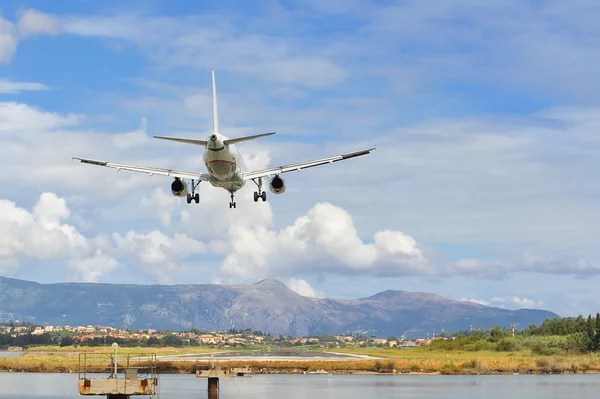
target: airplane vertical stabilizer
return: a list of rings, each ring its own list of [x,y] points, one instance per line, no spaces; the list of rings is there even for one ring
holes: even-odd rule
[[[214,69],[212,72],[212,78],[213,100],[213,133],[219,133],[218,113],[216,89],[215,76]]]

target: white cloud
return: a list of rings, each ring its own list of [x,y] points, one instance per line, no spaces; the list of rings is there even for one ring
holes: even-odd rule
[[[100,37],[130,41],[139,46],[149,57],[163,68],[168,67],[193,67],[207,70],[232,71],[243,74],[250,74],[259,78],[277,82],[281,84],[314,87],[323,87],[343,81],[347,74],[345,70],[320,52],[322,44],[319,40],[311,44],[306,40],[297,40],[264,34],[244,34],[237,23],[232,22],[237,17],[230,14],[226,17],[217,15],[174,17],[149,17],[132,14],[122,14],[104,17],[94,16],[72,16],[63,18],[63,24],[67,33],[83,36]],[[211,54],[210,58],[204,55]]]
[[[22,140],[37,140],[42,133],[60,128],[73,126],[81,122],[83,116],[75,114],[60,115],[57,113],[42,111],[22,103],[12,102],[0,102],[0,139],[13,138],[18,138]]]
[[[112,136],[112,141],[115,146],[120,149],[126,149],[130,148],[143,146],[149,142],[149,138],[147,135],[147,122],[146,118],[142,118],[141,125],[138,129],[132,132]]]
[[[5,79],[0,79],[0,94],[17,94],[23,91],[36,91],[47,90],[50,88],[44,84],[33,82],[16,82]]]
[[[20,38],[25,38],[40,35],[50,35],[55,36],[61,33],[62,29],[59,19],[56,16],[33,9],[27,9],[20,17],[17,25]]]
[[[184,234],[175,234],[172,238],[159,231],[156,230],[145,234],[138,233],[134,231],[129,231],[123,236],[117,233],[112,234],[115,242],[117,251],[123,255],[132,255],[143,264],[136,264],[136,269],[155,276],[162,283],[170,283],[175,274],[186,274],[190,272],[187,267],[181,265],[181,261],[190,256],[204,254],[207,252],[205,244]]]
[[[307,281],[303,279],[299,279],[292,278],[288,280],[287,287],[296,292],[300,295],[307,297],[316,298],[324,298],[325,294],[322,292],[317,293],[311,285]]]
[[[50,15],[33,9],[29,9],[22,14],[16,25],[0,15],[0,64],[8,64],[12,59],[16,53],[20,40],[18,40],[37,35],[56,35],[60,33],[60,25],[56,17]]]
[[[536,300],[524,297],[512,296],[506,297],[494,297],[489,301],[493,304],[500,304],[502,307],[507,306],[512,306],[512,307],[516,306],[519,308],[530,308],[543,305],[543,301],[536,301]]]
[[[100,249],[96,249],[92,256],[82,259],[70,259],[67,263],[69,267],[73,272],[73,274],[70,278],[81,281],[90,282],[94,282],[98,280],[98,278],[110,272],[118,267],[119,263],[115,258],[105,255]]]
[[[150,195],[144,195],[141,200],[140,205],[143,210],[149,215],[153,215],[165,226],[171,225],[172,220],[176,211],[180,210],[183,200],[182,198],[173,196],[171,192],[166,190],[161,187],[157,187],[152,191]]]
[[[523,272],[553,274],[560,275],[572,275],[582,278],[594,276],[600,274],[600,268],[592,264],[588,261],[584,259],[567,260],[553,259],[545,259],[532,254],[524,254],[522,259],[514,261],[504,260],[491,261],[487,260],[467,259],[462,259],[450,265],[442,271],[442,275],[447,276],[452,276],[461,275],[473,278],[504,279],[509,278],[515,273]]]
[[[18,44],[18,39],[15,28],[13,23],[5,19],[0,15],[0,64],[4,64],[9,62],[12,58],[16,52]]]
[[[328,203],[318,203],[306,215],[298,218],[294,224],[283,229],[278,233],[269,229],[264,225],[232,225],[229,231],[229,237],[233,251],[225,259],[222,266],[223,273],[247,279],[274,273],[281,274],[291,274],[295,271],[340,273],[345,274],[368,274],[380,276],[425,275],[433,273],[433,269],[429,264],[413,238],[398,231],[380,231],[375,234],[371,243],[366,243],[360,239],[354,226],[351,215],[343,209]]]
[[[475,1],[449,0],[430,7],[427,3],[415,1],[396,3],[375,9],[366,27],[359,32],[361,36],[354,38],[354,48],[377,53],[387,50],[388,56],[383,66],[398,66],[399,79],[407,74],[419,80],[418,84],[444,82],[473,83],[479,86],[486,84],[551,96],[564,102],[566,98],[589,100],[597,97],[600,75],[597,66],[600,59],[596,50],[600,34],[600,30],[595,22],[600,14],[600,8],[596,2],[586,0],[570,4],[559,1],[551,1],[540,4],[515,0],[482,3]]]
[[[472,298],[463,297],[459,299],[458,300],[458,301],[462,301],[471,302],[486,306],[489,306],[491,302],[482,299],[478,299]]]
[[[18,270],[19,264],[22,260],[44,261],[62,259],[66,260],[75,272],[77,277],[89,281],[94,281],[104,273],[113,269],[118,265],[116,260],[102,255],[100,248],[101,239],[89,239],[85,237],[74,227],[64,222],[71,215],[64,198],[59,198],[53,193],[43,193],[31,212],[17,206],[14,202],[6,200],[0,200],[0,262],[2,273],[13,274]]]
[[[524,297],[512,296],[504,296],[502,297],[494,297],[488,300],[462,297],[459,301],[467,301],[477,303],[486,306],[497,307],[506,308],[504,307],[513,308],[533,308],[542,306],[544,302]]]
[[[119,250],[123,253],[133,254],[137,257],[144,263],[152,264],[155,263],[164,263],[173,260],[181,259],[193,254],[197,254],[206,252],[205,245],[201,242],[193,239],[184,234],[176,234],[171,238],[159,231],[156,230],[145,234],[141,234],[133,231],[129,231],[123,236],[117,233],[113,236]]]

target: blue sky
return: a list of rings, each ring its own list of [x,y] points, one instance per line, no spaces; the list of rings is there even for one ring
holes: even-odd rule
[[[474,1],[289,1],[192,3],[159,1],[7,1],[0,10],[0,274],[42,282],[75,281],[154,283],[253,282],[272,274],[303,294],[346,298],[367,296],[386,289],[433,292],[455,299],[471,299],[496,306],[545,308],[563,315],[597,312],[600,252],[597,248],[599,205],[600,58],[598,54],[600,5],[596,2]],[[169,179],[113,171],[71,163],[72,156],[189,170],[204,169],[198,148],[150,139],[153,134],[203,137],[211,130],[210,70],[216,70],[221,128],[230,137],[276,130],[278,135],[239,145],[250,167],[259,168],[327,156],[375,145],[378,150],[367,157],[286,176],[287,192],[255,205],[251,186],[239,193],[237,210],[229,211],[227,192],[201,185],[201,204],[190,206],[170,194]]]

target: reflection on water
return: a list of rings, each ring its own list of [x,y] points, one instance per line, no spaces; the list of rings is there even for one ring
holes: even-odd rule
[[[256,375],[249,377],[221,378],[218,399],[240,398],[251,399],[281,398],[286,399],[323,398],[330,399],[371,398],[418,399],[441,398],[457,399],[486,398],[494,399],[519,398],[563,398],[596,397],[600,387],[600,375],[557,375],[541,376],[537,375],[495,376],[432,376],[410,375],[383,376],[376,375],[354,376],[308,375]],[[81,398],[77,390],[77,374],[11,373],[0,373],[0,399],[58,399]],[[207,379],[198,379],[193,375],[160,375],[159,380],[159,399],[190,399],[217,398],[207,392]]]

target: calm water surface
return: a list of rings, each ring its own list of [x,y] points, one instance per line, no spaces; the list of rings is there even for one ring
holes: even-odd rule
[[[295,399],[305,398],[318,399],[381,398],[409,399],[452,398],[461,399],[484,398],[488,399],[525,398],[594,398],[600,395],[600,375],[554,375],[548,376],[528,375],[506,376],[418,376],[412,375],[378,376],[283,375],[256,375],[249,377],[221,379],[219,399],[237,398],[252,399],[260,398]],[[56,399],[83,398],[77,391],[77,374],[11,373],[0,373],[0,399]],[[207,380],[198,379],[193,375],[160,375],[159,380],[160,391],[157,397],[163,399],[200,399],[207,398]],[[150,398],[147,396],[138,396],[138,398]]]

